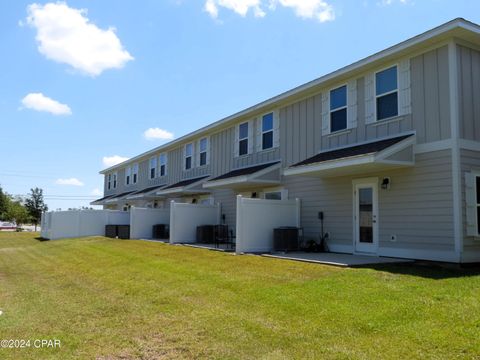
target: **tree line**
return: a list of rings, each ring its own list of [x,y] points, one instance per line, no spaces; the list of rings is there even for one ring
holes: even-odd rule
[[[19,196],[15,197],[3,191],[0,185],[0,221],[13,221],[19,226],[23,224],[33,223],[35,226],[35,231],[38,224],[41,220],[41,214],[46,211],[48,211],[48,206],[44,203],[43,190],[37,187],[30,190],[29,195],[25,198]]]

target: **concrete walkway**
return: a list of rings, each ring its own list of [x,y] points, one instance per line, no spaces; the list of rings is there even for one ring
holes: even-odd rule
[[[234,248],[227,244],[218,244],[218,247],[214,244],[198,243],[195,243],[191,244],[183,244],[181,245],[197,248],[199,248],[211,250],[225,252],[234,252]]]
[[[368,265],[376,264],[399,263],[413,262],[413,260],[405,259],[384,257],[360,255],[333,253],[318,253],[296,252],[292,252],[288,253],[284,253],[262,254],[262,256],[274,258],[291,260],[323,264],[345,267],[350,267]]]

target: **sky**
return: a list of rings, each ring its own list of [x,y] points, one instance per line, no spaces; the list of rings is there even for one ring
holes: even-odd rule
[[[285,91],[347,65],[457,17],[480,23],[480,2],[456,0],[142,0],[79,0],[64,2],[0,1],[0,186],[11,195],[25,195],[34,187],[41,187],[50,210],[85,206],[103,194],[103,178],[99,171]]]

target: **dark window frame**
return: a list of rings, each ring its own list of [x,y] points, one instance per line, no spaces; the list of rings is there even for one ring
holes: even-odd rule
[[[348,89],[347,84],[345,84],[334,88],[329,91],[329,104],[330,108],[329,113],[330,133],[334,133],[342,131],[347,130],[348,126]],[[345,102],[340,105],[336,106],[332,105],[332,93],[333,93],[342,89],[345,89]],[[334,123],[335,120],[341,120],[345,122],[340,127]],[[342,118],[339,118],[338,115],[342,115]]]
[[[189,143],[185,145],[185,157],[184,166],[185,170],[190,170],[193,168],[193,164],[192,160],[193,156],[193,143]],[[188,154],[187,148],[188,150],[190,147],[190,154]]]
[[[158,159],[159,167],[159,177],[161,177],[166,176],[167,164],[168,161],[166,153],[161,153],[163,154],[160,154]],[[164,159],[164,161],[161,160]]]
[[[244,156],[249,154],[249,138],[250,124],[249,122],[245,122],[238,125],[238,152],[239,156]],[[242,125],[246,125],[246,135],[245,137],[241,137],[241,129]]]
[[[199,165],[201,166],[205,166],[207,165],[207,161],[208,143],[208,138],[206,137],[199,140],[199,151],[200,149],[199,158]],[[202,150],[202,141],[205,141],[205,149]]]
[[[375,105],[375,121],[382,121],[397,117],[399,114],[399,81],[398,64],[393,65],[378,71],[374,75],[374,83],[375,91],[374,89]],[[379,87],[377,83],[378,78],[381,74],[391,70],[395,68],[395,88],[388,90],[379,93]],[[382,111],[379,111],[380,107],[388,100],[393,100],[391,99],[395,99],[396,106],[392,112],[388,112],[388,115],[379,117],[379,115]],[[394,97],[391,95],[395,95]]]
[[[262,150],[268,150],[273,148],[274,146],[273,140],[275,115],[273,112],[269,112],[271,113],[264,114],[262,117],[261,125],[262,143]],[[271,128],[269,128],[265,129],[265,121],[267,116],[271,116]]]
[[[150,180],[154,179],[157,175],[157,159],[156,157],[152,157],[149,162],[150,168],[150,172],[149,177],[150,175]],[[153,165],[152,167],[152,163],[153,161]]]

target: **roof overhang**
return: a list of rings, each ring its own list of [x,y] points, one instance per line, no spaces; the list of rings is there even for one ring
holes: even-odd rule
[[[115,195],[110,198],[105,200],[105,204],[113,204],[117,203],[121,200],[122,200],[126,199],[128,195],[134,192],[135,191],[130,191],[117,195]]]
[[[291,167],[284,170],[284,176],[290,176],[297,175],[323,177],[332,177],[361,174],[372,172],[398,168],[414,166],[415,162],[413,148],[416,142],[415,136],[411,136],[381,151],[326,161],[305,165]]]
[[[325,88],[349,78],[371,70],[401,57],[410,55],[423,49],[441,44],[452,39],[458,39],[472,43],[478,43],[480,39],[480,27],[476,24],[461,18],[457,18],[450,21],[372,55],[316,79],[294,88],[260,103],[222,119],[193,132],[151,150],[143,153],[121,163],[100,171],[101,175],[125,166],[130,163],[144,159],[160,151],[167,151],[196,137],[215,131],[220,131],[236,122],[270,111],[280,106],[295,102],[317,93]]]
[[[203,184],[203,188],[222,188],[237,189],[248,188],[258,186],[272,186],[280,184],[280,175],[281,163],[278,162],[268,167],[252,173],[243,175],[208,181]]]
[[[203,183],[206,181],[207,177],[202,177],[195,181],[186,185],[169,187],[162,190],[156,192],[155,194],[160,196],[175,195],[185,195],[202,194],[206,194],[211,193],[207,190],[203,189]]]
[[[151,190],[145,189],[138,191],[132,193],[125,198],[129,200],[142,199],[148,199],[155,198],[159,197],[156,194],[158,191],[165,187],[165,185],[160,185],[162,186],[156,186],[151,188]]]
[[[111,198],[115,195],[107,195],[109,196],[105,196],[102,198],[98,199],[91,202],[90,201],[90,205],[103,205],[105,204],[107,199]]]

